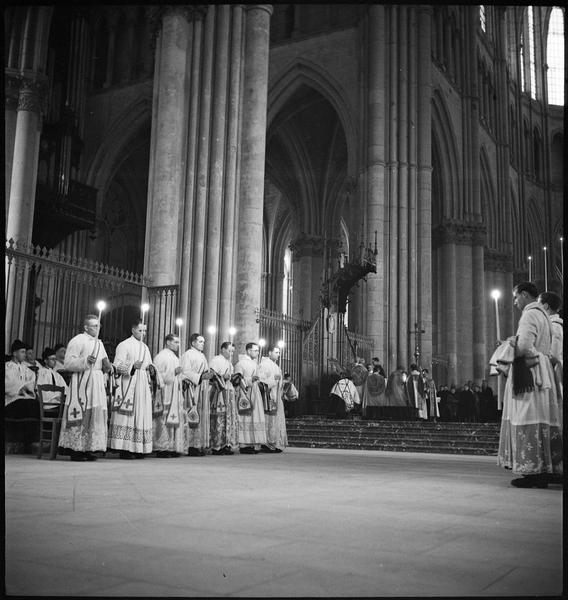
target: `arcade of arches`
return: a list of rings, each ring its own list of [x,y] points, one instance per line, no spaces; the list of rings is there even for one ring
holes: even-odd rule
[[[237,4],[172,6],[13,7],[6,9],[6,235],[145,275],[153,288],[176,290],[172,314],[183,318],[189,331],[203,331],[213,322],[221,333],[236,325],[237,352],[259,335],[257,309],[264,308],[311,322],[319,318],[321,285],[326,272],[337,270],[340,251],[350,261],[363,245],[377,243],[376,271],[351,292],[348,328],[372,339],[375,354],[389,370],[412,361],[415,322],[422,328],[421,357],[440,383],[485,379],[496,333],[489,291],[495,287],[503,291],[501,331],[512,334],[515,320],[510,291],[514,283],[528,278],[527,257],[533,254],[532,277],[540,287],[560,290],[563,166],[563,108],[546,102],[546,69],[536,69],[536,91],[523,89],[530,68],[512,48],[526,31],[526,7],[485,6],[462,6]],[[551,7],[533,7],[537,52],[545,52]],[[547,273],[540,255],[543,246],[549,247]],[[92,203],[91,217],[82,215],[81,202]]]

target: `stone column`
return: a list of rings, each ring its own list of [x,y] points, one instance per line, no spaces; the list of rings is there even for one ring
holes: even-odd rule
[[[212,324],[219,328],[217,343],[222,343],[228,335],[227,329],[219,325],[218,298],[220,286],[221,262],[221,246],[223,223],[225,168],[226,130],[227,116],[226,111],[228,96],[227,84],[229,65],[230,5],[220,5],[216,7],[217,17],[214,56],[215,64],[213,82],[213,94],[211,131],[209,172],[206,251],[204,291],[205,299],[203,310],[205,327]],[[213,355],[218,353],[216,348]]]
[[[15,137],[16,133],[19,82],[16,76],[6,73],[5,86],[5,218],[8,219],[8,214],[13,163]]]
[[[383,357],[386,348],[384,323],[385,319],[384,309],[385,303],[385,241],[384,223],[385,219],[385,65],[386,56],[385,23],[385,10],[383,5],[373,4],[368,7],[368,78],[367,101],[368,126],[367,141],[367,187],[366,191],[367,209],[367,243],[373,244],[376,232],[379,251],[377,258],[377,273],[368,275],[366,286],[367,303],[366,318],[366,333],[373,338],[375,351]]]
[[[150,279],[152,287],[170,286],[178,283],[180,260],[178,248],[181,244],[183,205],[185,186],[185,160],[187,141],[188,99],[187,76],[191,45],[190,28],[187,12],[181,7],[168,7],[162,15],[161,29],[158,35],[156,47],[151,138],[144,268],[144,275]],[[152,306],[148,318],[148,326],[161,340],[176,315],[162,315],[159,321],[164,331],[156,331],[153,322],[159,318],[156,306]]]
[[[242,340],[258,338],[259,327],[256,322],[255,309],[260,307],[262,248],[261,241],[262,235],[264,180],[266,137],[269,40],[269,26],[272,7],[268,5],[248,5],[246,9],[246,38],[243,109],[242,120],[243,125],[239,225],[238,256],[236,290],[236,319],[239,329],[238,338]]]
[[[422,338],[422,357],[424,366],[429,367],[432,357],[433,331],[432,304],[432,204],[431,111],[432,86],[431,73],[431,49],[432,9],[428,6],[419,6],[418,11],[418,29],[417,120],[416,128],[417,132],[417,236],[418,240],[417,265],[418,320],[425,331]]]
[[[190,29],[187,16],[181,8],[166,11],[162,18],[162,26],[157,44],[154,82],[154,104],[153,108],[146,239],[145,246],[146,250],[144,274],[151,279],[153,286],[176,285],[179,267],[177,249],[180,225],[180,213],[185,183],[185,164],[186,138],[183,132],[187,132],[188,99],[186,75],[188,64],[188,50],[190,46]]]
[[[319,236],[310,236],[302,233],[289,245],[292,252],[293,270],[293,288],[294,292],[293,305],[293,317],[314,321],[320,315],[320,296],[322,279],[324,239]]]
[[[472,237],[472,281],[473,291],[472,300],[473,304],[472,308],[473,322],[472,320],[473,340],[473,377],[475,381],[479,383],[485,377],[488,358],[491,356],[486,354],[486,341],[484,325],[486,321],[487,296],[485,287],[484,264],[485,227],[480,224],[474,229]]]
[[[6,237],[21,241],[31,242],[32,236],[35,200],[40,135],[41,131],[41,111],[43,91],[46,83],[38,77],[34,79],[23,79],[20,87],[18,101],[12,165],[9,207],[6,226]]]

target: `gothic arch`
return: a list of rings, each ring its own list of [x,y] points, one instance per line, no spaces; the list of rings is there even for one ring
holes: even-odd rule
[[[339,82],[326,70],[319,65],[300,56],[283,69],[282,73],[277,77],[269,88],[268,97],[267,130],[280,111],[302,84],[315,90],[328,100],[336,112],[343,127],[347,145],[348,165],[348,174],[356,176],[357,137],[356,127],[352,118],[347,95]]]
[[[446,108],[445,103],[439,90],[434,90],[432,98],[432,131],[433,141],[436,145],[440,162],[440,167],[443,171],[440,178],[443,187],[442,194],[441,219],[459,219],[463,213],[462,200],[459,191],[459,174],[460,170],[456,140],[450,116]]]
[[[149,99],[143,98],[132,105],[125,108],[109,127],[92,161],[87,173],[86,183],[98,189],[99,202],[113,177],[125,158],[125,151],[141,132],[151,123],[151,107]]]
[[[480,153],[481,189],[482,217],[487,229],[487,247],[494,249],[499,249],[500,243],[499,244],[500,237],[498,228],[502,219],[499,218],[499,208],[496,201],[495,186],[492,177],[492,171],[490,167],[490,162],[484,147],[482,145]]]

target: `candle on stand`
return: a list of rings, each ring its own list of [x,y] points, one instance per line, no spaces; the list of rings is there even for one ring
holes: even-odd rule
[[[177,333],[179,340],[179,346],[180,350],[179,352],[180,356],[182,351],[183,345],[182,347],[181,332],[181,328],[183,324],[183,320],[181,318],[177,318],[175,322],[177,329]]]
[[[234,337],[236,333],[237,329],[233,326],[231,326],[228,331],[229,336],[229,340],[232,345],[233,343]]]
[[[544,269],[545,291],[548,291],[547,278],[547,247],[545,246],[543,247],[544,257]]]
[[[494,299],[495,305],[496,331],[497,335],[497,340],[501,339],[500,329],[499,314],[498,301],[501,295],[500,291],[495,289],[491,293],[491,297]]]
[[[528,281],[531,282],[532,282],[532,256],[529,255],[528,258]]]
[[[560,247],[561,267],[561,280],[563,284],[564,259],[563,258],[563,236],[562,236],[559,238],[560,242]]]
[[[208,327],[209,338],[209,353],[208,351],[209,361],[214,355],[214,338],[216,331],[216,327],[212,325]]]
[[[261,338],[258,342],[259,348],[259,362],[261,361],[263,349],[266,344],[266,343],[265,339]]]

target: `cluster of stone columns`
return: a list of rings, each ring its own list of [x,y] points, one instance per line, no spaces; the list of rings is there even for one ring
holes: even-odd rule
[[[156,48],[146,241],[145,272],[155,286],[178,285],[178,305],[172,309],[183,319],[188,332],[203,331],[211,324],[218,329],[220,337],[226,336],[230,325],[238,328],[237,340],[245,342],[258,336],[255,310],[261,303],[262,234],[270,5],[202,5],[194,7],[169,7],[164,9]]]
[[[365,333],[374,339],[376,353],[388,368],[407,363],[415,349],[410,333],[417,321],[425,331],[421,346],[423,364],[429,364],[432,352],[431,333],[431,131],[430,104],[431,100],[430,53],[431,10],[427,7],[384,6],[373,5],[368,8],[367,31],[367,62],[366,111],[367,119],[364,165],[359,178],[362,212],[366,217],[366,238],[371,241],[377,230],[378,242],[377,275],[369,275],[362,301],[359,323]]]

